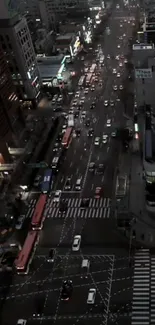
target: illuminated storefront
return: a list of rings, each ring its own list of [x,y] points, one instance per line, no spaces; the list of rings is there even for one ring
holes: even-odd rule
[[[81,49],[81,45],[79,36],[76,36],[76,39],[73,45],[71,43],[70,48],[71,57],[75,57],[79,52]]]

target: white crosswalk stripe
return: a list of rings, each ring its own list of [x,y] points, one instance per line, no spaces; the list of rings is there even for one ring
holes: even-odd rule
[[[105,219],[109,219],[110,217],[110,207],[102,208],[95,209],[91,208],[84,209],[82,210],[78,208],[68,208],[66,213],[63,214],[59,212],[59,208],[57,207],[52,207],[54,208],[49,208],[47,215],[47,218],[54,218],[52,219],[61,218],[68,218],[72,219],[76,218],[81,219],[101,219],[101,218]]]
[[[153,255],[151,258],[151,316],[150,325],[151,325],[155,324],[155,258]]]
[[[150,254],[149,249],[141,249],[136,252],[135,256],[134,265],[134,271],[133,288],[133,292],[132,311],[132,320],[131,325],[149,325],[150,323]]]
[[[94,207],[92,208],[110,207],[111,203],[111,199],[109,198],[101,198],[99,199],[91,198],[89,199],[89,203],[88,207],[90,208]],[[70,199],[66,199],[66,200],[68,207],[73,208],[73,207],[78,208],[82,207],[81,206],[82,200],[81,198],[68,198]],[[53,202],[51,199],[50,206],[52,206],[59,207],[59,203],[57,202]]]

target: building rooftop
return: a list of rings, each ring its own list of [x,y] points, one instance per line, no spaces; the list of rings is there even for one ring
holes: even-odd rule
[[[57,36],[56,41],[65,40],[71,40],[72,38],[75,34],[73,33],[65,33],[67,34]]]
[[[64,57],[64,55],[62,54],[58,54],[60,55],[52,56],[38,56],[36,57],[38,65],[45,65],[56,64],[60,64]]]
[[[57,76],[58,72],[60,68],[60,64],[50,64],[46,65],[48,64],[43,64],[38,66],[39,68],[40,74],[42,79],[46,79],[49,78],[47,79],[51,78],[51,79]]]

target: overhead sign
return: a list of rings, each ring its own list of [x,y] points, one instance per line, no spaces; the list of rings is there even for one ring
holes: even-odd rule
[[[135,78],[138,79],[143,79],[152,78],[152,69],[148,68],[149,69],[135,69]]]
[[[31,163],[26,165],[30,168],[44,168],[48,167],[47,163],[45,162],[40,162],[38,163]]]

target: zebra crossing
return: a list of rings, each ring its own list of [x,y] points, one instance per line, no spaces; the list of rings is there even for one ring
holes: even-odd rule
[[[82,210],[78,208],[68,208],[66,213],[65,214],[61,214],[59,210],[59,208],[53,207],[51,207],[46,214],[46,217],[49,218],[62,218],[68,218],[72,219],[76,218],[81,219],[109,219],[110,217],[110,209],[109,207],[103,208],[104,207],[96,209],[90,208]]]
[[[151,288],[150,283],[150,266],[151,264],[150,253],[149,249],[140,249],[135,253],[134,266],[133,292],[132,309],[132,320],[131,325],[147,325],[154,324],[155,318],[155,314],[154,303],[153,306],[153,310],[152,308],[153,313],[151,313],[150,308],[150,292]],[[155,263],[154,265],[155,260],[153,260],[152,268],[153,280],[155,280]],[[154,291],[153,289],[153,294],[155,294],[155,290]]]
[[[70,198],[65,200],[67,203],[67,210],[64,214],[60,212],[60,203],[58,202],[54,202],[50,199],[47,204],[46,207],[44,214],[46,218],[58,218],[68,218],[72,219],[76,218],[83,219],[108,219],[110,218],[110,214],[111,206],[110,208],[111,203],[111,199],[109,198],[102,198],[98,199],[90,198],[88,202],[88,206],[86,208],[82,208],[81,203],[82,205],[83,199],[79,198]]]
[[[151,308],[151,312],[150,319],[151,317],[150,325],[154,325],[155,323],[155,258],[153,255],[151,258],[151,304],[150,302]]]
[[[109,198],[99,198],[101,199],[90,198],[89,201],[88,208],[100,208],[109,207],[111,204],[111,199]],[[67,201],[67,206],[70,208],[80,208],[83,200],[82,198],[68,198],[70,199],[65,199],[66,203]],[[59,207],[59,202],[54,202],[50,199],[48,203],[50,206]]]

